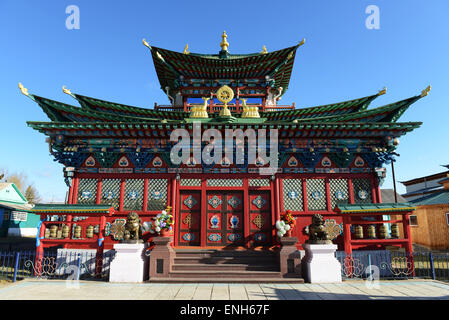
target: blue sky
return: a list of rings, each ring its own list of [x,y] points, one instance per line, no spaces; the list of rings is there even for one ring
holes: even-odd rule
[[[61,165],[53,161],[43,135],[26,126],[26,120],[47,121],[47,117],[37,105],[19,92],[17,85],[20,81],[34,94],[76,105],[72,98],[62,92],[63,85],[80,94],[131,105],[152,107],[155,101],[164,105],[169,101],[160,89],[150,54],[142,44],[142,37],[155,46],[182,52],[187,42],[191,52],[206,53],[218,53],[222,30],[227,31],[230,53],[245,53],[260,52],[264,44],[270,52],[293,45],[306,37],[306,44],[299,48],[289,89],[280,104],[296,103],[297,107],[307,107],[352,99],[373,94],[385,86],[389,89],[387,94],[375,100],[372,106],[379,106],[418,94],[429,84],[433,86],[430,95],[414,104],[399,121],[424,121],[421,128],[402,138],[397,152],[401,155],[396,164],[396,175],[398,181],[443,171],[440,165],[449,163],[448,132],[449,56],[449,0],[418,1],[413,0],[269,1],[96,1],[78,0],[38,1],[0,0],[0,98],[1,117],[0,136],[0,168],[24,172],[39,189],[44,200],[63,201],[66,192]],[[364,11],[368,5],[377,5],[380,10],[380,30],[368,30],[364,24],[368,16]],[[77,5],[80,10],[80,30],[66,29],[66,8],[70,5]],[[383,187],[392,188],[391,173],[388,166],[388,177]],[[398,183],[399,192],[406,189]]]

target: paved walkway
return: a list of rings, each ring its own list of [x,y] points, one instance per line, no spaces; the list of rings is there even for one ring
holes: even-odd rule
[[[0,300],[88,300],[108,300],[112,299],[141,300],[253,300],[359,300],[386,299],[440,299],[449,300],[449,284],[435,281],[417,280],[389,281],[380,281],[378,287],[369,288],[364,281],[346,281],[340,284],[152,284],[148,283],[140,284],[116,284],[104,282],[97,282],[81,281],[77,284],[72,282],[53,280],[44,281],[30,280],[25,280],[6,286],[0,287]]]

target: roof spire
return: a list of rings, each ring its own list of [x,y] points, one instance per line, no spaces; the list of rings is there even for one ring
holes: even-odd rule
[[[387,94],[386,93],[387,89],[385,86],[383,89],[378,92],[379,97],[381,95]]]
[[[26,88],[19,82],[18,86],[22,94],[23,94],[27,96],[29,96],[29,93],[27,88]]]
[[[431,89],[431,88],[430,84],[427,88],[422,91],[421,96],[422,97],[423,97],[427,96]]]
[[[187,43],[184,49],[184,53],[183,51],[184,54],[189,54],[190,52],[188,50],[188,45]]]
[[[145,37],[142,41],[145,46],[151,49],[151,47],[147,41],[146,42]]]
[[[261,54],[267,54],[268,52],[265,45],[264,44],[262,50]]]
[[[220,45],[222,49],[222,51],[228,51],[229,43],[227,41],[227,36],[226,31],[223,31],[222,38],[222,43],[221,41]]]
[[[65,85],[62,87],[63,92],[66,94],[71,95],[71,93],[70,89],[67,89]]]

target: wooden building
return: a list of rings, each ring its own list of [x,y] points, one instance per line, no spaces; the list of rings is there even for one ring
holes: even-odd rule
[[[415,212],[410,217],[411,234],[414,243],[425,246],[430,249],[443,250],[449,250],[449,174],[446,174],[446,178],[439,181],[443,188],[443,189],[424,196],[411,201],[417,208]]]

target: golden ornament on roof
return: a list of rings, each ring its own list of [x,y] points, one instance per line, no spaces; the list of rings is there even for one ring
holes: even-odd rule
[[[262,48],[261,54],[267,54],[268,52],[265,45],[263,45],[263,50]]]
[[[301,46],[305,44],[305,38],[303,38],[301,42],[300,41],[299,46]]]
[[[422,91],[421,96],[422,97],[423,97],[427,96],[431,89],[431,88],[430,84],[427,88]]]
[[[71,95],[71,93],[70,89],[67,89],[66,86],[63,86],[62,88],[64,93]]]
[[[234,91],[229,86],[225,85],[218,89],[216,95],[218,100],[224,104],[222,109],[219,114],[221,116],[231,117],[231,113],[227,106],[227,102],[228,104],[234,97]]]
[[[383,89],[378,92],[379,97],[381,95],[387,94],[386,93],[387,89],[385,86]]]
[[[232,89],[229,86],[225,85],[218,89],[216,94],[219,101],[225,104],[229,103],[234,97],[234,93]]]
[[[188,50],[188,45],[187,43],[184,49],[184,53],[183,51],[184,54],[189,54],[190,52]]]
[[[24,87],[20,82],[19,85],[18,84],[20,91],[21,89],[21,93],[27,96],[29,95],[28,90],[28,89]]]
[[[221,47],[223,51],[227,51],[229,46],[229,43],[227,41],[227,35],[225,31],[223,31],[222,38],[222,42],[220,43],[220,47]]]
[[[144,39],[142,41],[145,46],[149,48],[151,48],[151,47],[148,42]]]

